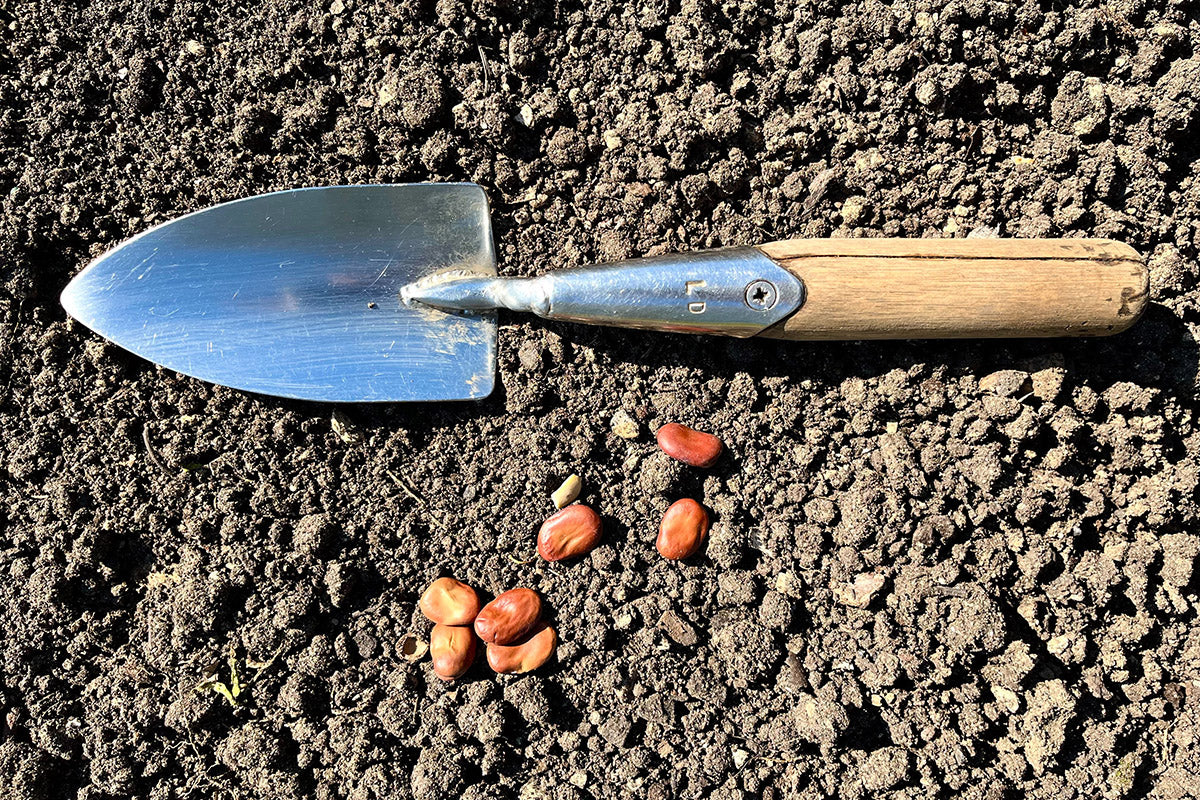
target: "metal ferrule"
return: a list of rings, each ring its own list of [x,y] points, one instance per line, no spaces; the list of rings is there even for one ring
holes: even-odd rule
[[[501,308],[532,313],[548,319],[630,328],[750,337],[785,319],[799,308],[804,300],[803,282],[756,248],[744,247],[649,258],[558,271],[534,278],[500,278],[455,271],[436,274],[403,288],[401,295],[406,304],[419,303],[449,311],[472,312]]]

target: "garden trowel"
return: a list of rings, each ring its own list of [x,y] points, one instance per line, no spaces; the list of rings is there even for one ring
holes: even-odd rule
[[[1137,252],[1122,243],[1091,239],[866,239],[794,240],[557,270],[537,277],[497,277],[487,196],[477,184],[349,185],[289,190],[223,203],[154,227],[103,254],[71,281],[61,296],[69,315],[130,351],[163,366],[210,382],[269,395],[339,402],[419,401],[482,398],[494,388],[498,308],[530,312],[549,319],[676,332],[801,339],[826,339],[1088,336],[1117,333],[1135,322],[1147,302],[1147,272]]]

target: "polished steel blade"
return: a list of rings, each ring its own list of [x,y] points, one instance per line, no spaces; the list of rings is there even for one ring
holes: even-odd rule
[[[463,316],[400,302],[400,287],[446,268],[494,276],[495,266],[488,205],[483,189],[473,184],[414,184],[328,187],[289,190],[221,204],[157,226],[109,251],[84,269],[64,290],[61,301],[69,314],[103,336],[150,361],[203,380],[263,394],[337,402],[417,401],[480,398],[492,392],[495,371],[496,321],[494,312]]]

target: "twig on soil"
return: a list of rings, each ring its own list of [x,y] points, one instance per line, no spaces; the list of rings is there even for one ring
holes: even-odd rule
[[[142,433],[142,438],[144,445],[151,460],[164,474],[171,475],[171,472],[160,458],[150,442],[149,433],[149,423],[144,423]]]
[[[488,62],[483,48],[481,45],[477,45],[477,47],[481,61],[483,76],[483,92],[485,96],[488,94],[489,82],[489,75]]]
[[[405,480],[390,470],[386,473],[396,485],[410,498],[423,507],[427,507],[427,503],[423,497],[417,493],[415,489]]]
[[[247,667],[255,670],[254,675],[251,680],[256,681],[261,674],[275,663],[284,648],[284,644],[282,642],[269,659],[264,662],[253,661],[247,658],[245,662]]]
[[[239,798],[241,795],[234,786],[227,781],[221,780],[224,776],[214,777],[212,772],[225,769],[221,764],[215,763],[189,778],[188,785],[184,787],[182,796],[189,797],[194,793],[195,789],[203,787],[193,785],[193,781],[200,779],[210,788],[227,793],[229,797]],[[190,732],[185,742],[193,751],[202,768],[205,764],[205,759],[196,745]]]

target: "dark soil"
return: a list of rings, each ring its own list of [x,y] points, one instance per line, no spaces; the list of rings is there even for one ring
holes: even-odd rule
[[[567,4],[449,0],[214,3],[0,2],[0,700],[0,795],[6,798],[465,798],[712,797],[1181,798],[1200,787],[1200,677],[1197,359],[1200,190],[1200,26],[1184,1],[1114,0],[1075,10],[1050,2],[763,3],[756,0]],[[223,200],[303,184],[474,179],[491,194],[502,272],[516,275],[629,256],[801,236],[1105,236],[1127,241],[1150,258],[1155,305],[1133,330],[1112,340],[807,345],[637,334],[510,319],[501,328],[500,389],[479,405],[346,407],[350,436],[334,434],[330,407],[250,396],[158,370],[65,319],[56,294],[91,257],[151,224]],[[525,583],[543,592],[563,639],[556,661],[529,677],[496,678],[482,663],[451,687],[402,654],[405,636],[428,634],[414,603],[429,580],[447,572],[492,592]],[[550,492],[571,471],[585,477],[585,500],[605,514],[605,543],[580,564],[531,561]],[[707,553],[683,563],[663,562],[653,550],[658,515],[679,496],[700,498],[716,515]],[[672,420],[720,433],[730,452],[710,473],[678,468],[653,448],[653,428]],[[622,409],[641,425],[635,441],[612,435],[609,421]],[[231,686],[230,657],[244,687],[234,707],[212,685]]]

